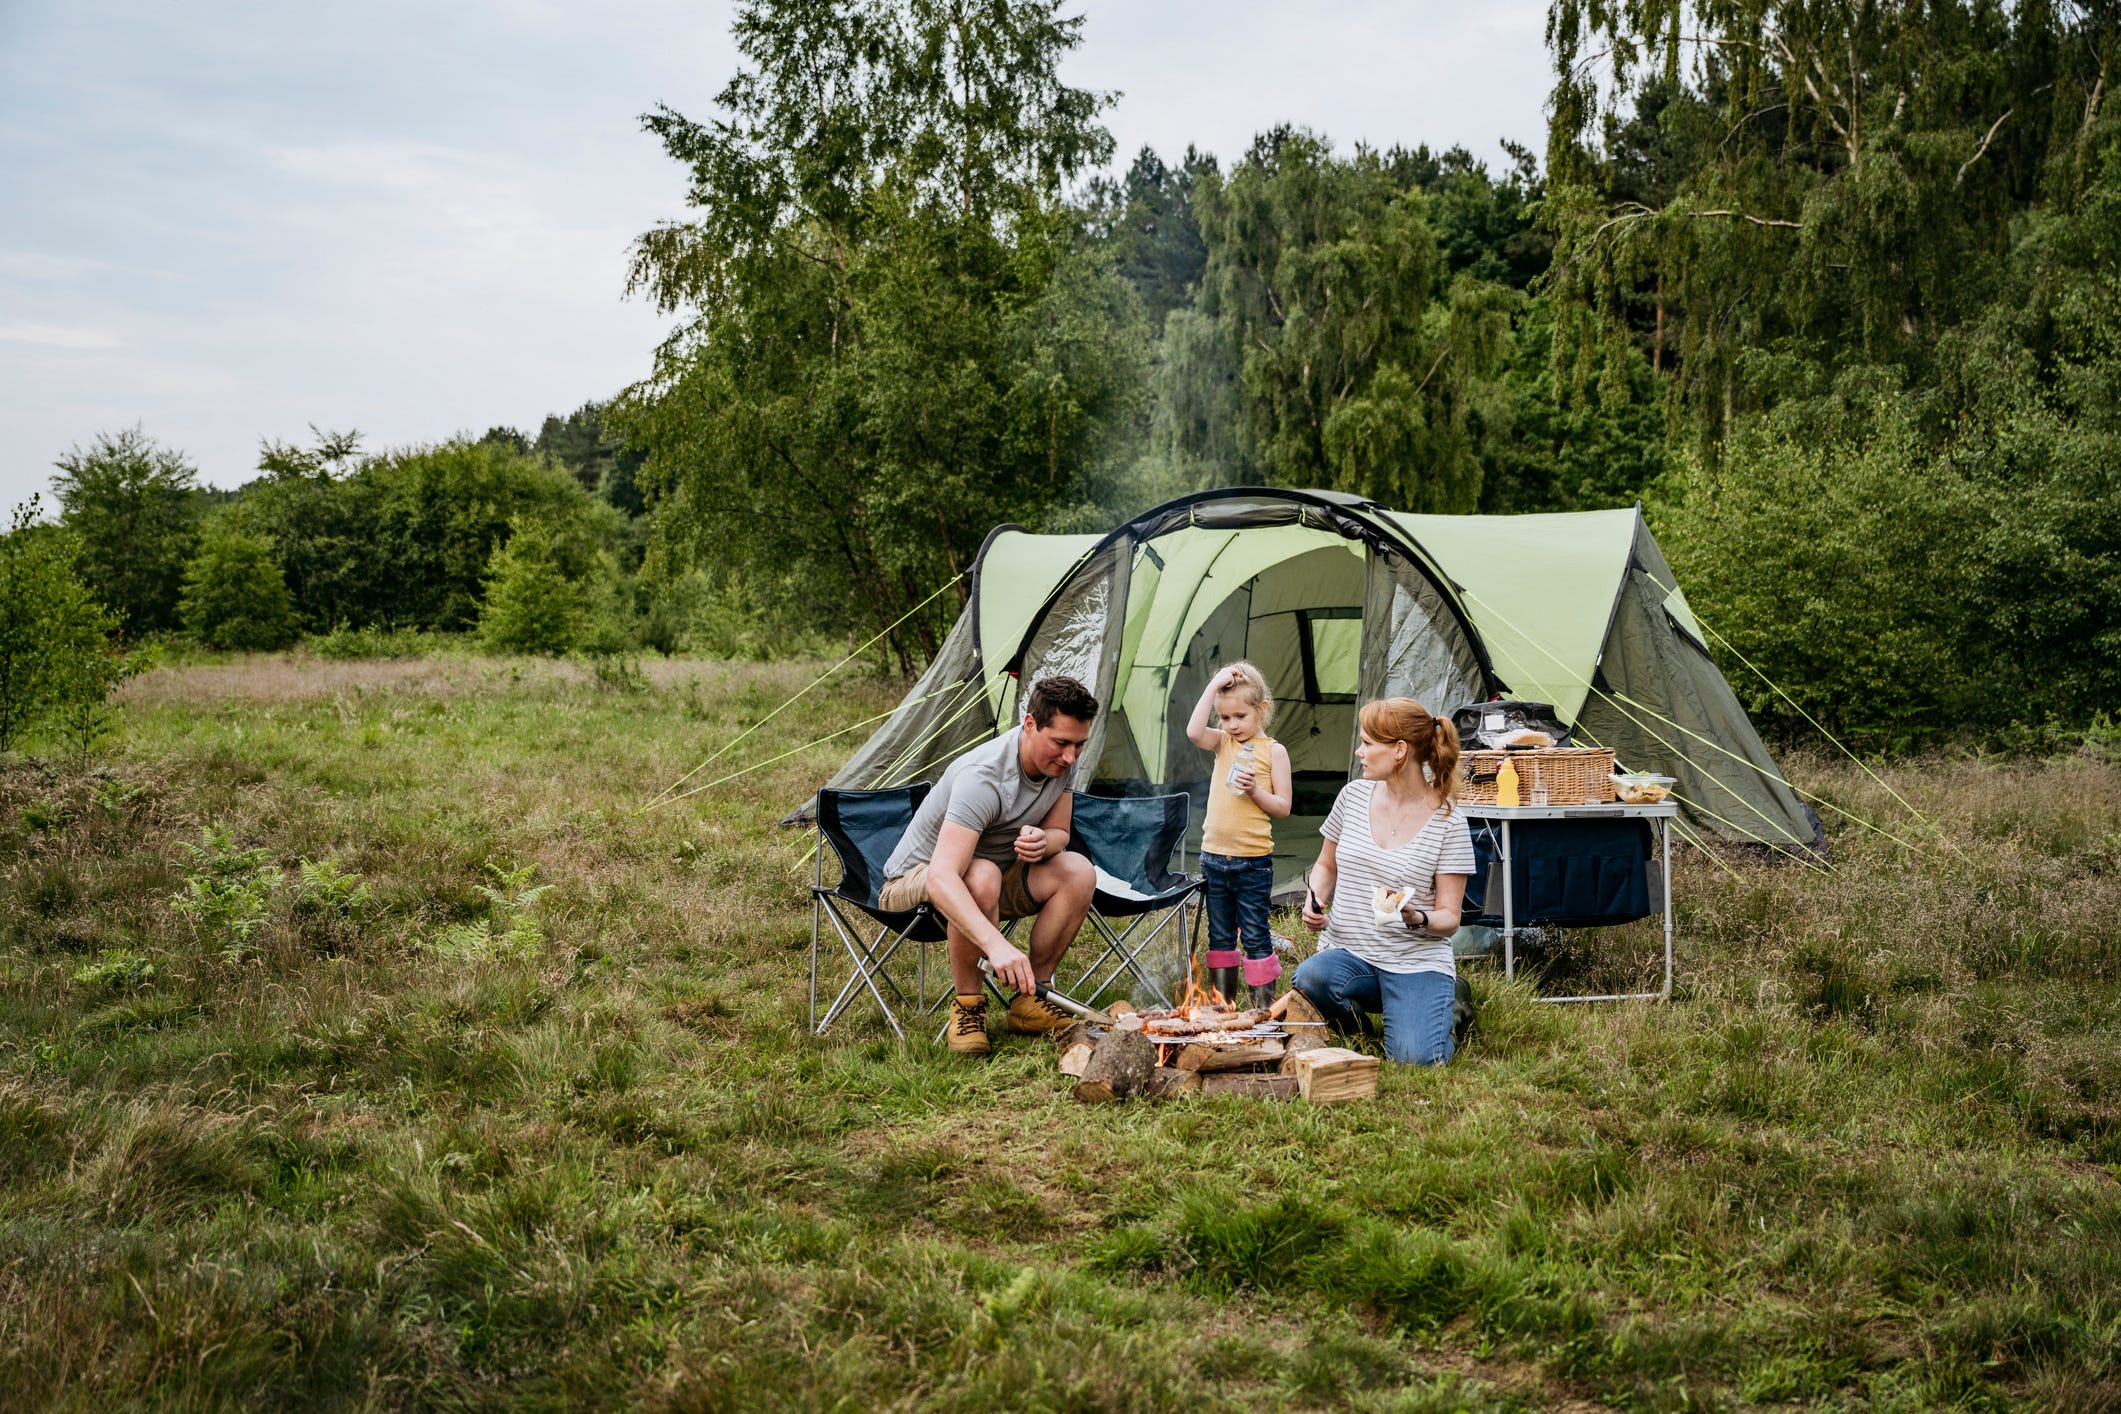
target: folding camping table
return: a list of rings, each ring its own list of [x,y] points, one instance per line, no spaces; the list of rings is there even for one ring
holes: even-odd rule
[[[1502,929],[1506,978],[1514,978],[1514,931],[1516,923],[1513,877],[1512,823],[1519,821],[1609,821],[1619,819],[1639,819],[1649,822],[1661,850],[1661,913],[1664,943],[1664,976],[1661,990],[1654,992],[1584,996],[1558,995],[1535,998],[1543,1002],[1582,1002],[1628,1000],[1670,1000],[1673,989],[1674,965],[1672,901],[1671,828],[1679,807],[1670,799],[1650,804],[1612,804],[1506,807],[1459,802],[1454,805],[1472,820],[1496,821],[1500,826],[1501,855],[1496,862],[1501,877]],[[1492,906],[1492,887],[1487,902]]]

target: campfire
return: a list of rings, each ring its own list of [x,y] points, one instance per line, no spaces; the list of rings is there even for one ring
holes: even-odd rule
[[[1201,981],[1191,975],[1176,1006],[1138,1012],[1124,1002],[1113,1005],[1115,1024],[1109,1029],[1078,1023],[1059,1036],[1060,1071],[1077,1079],[1076,1098],[1090,1102],[1122,1100],[1138,1095],[1157,1100],[1191,1094],[1241,1094],[1283,1100],[1301,1097],[1317,1102],[1371,1097],[1376,1092],[1377,1059],[1328,1046],[1323,1019],[1300,993],[1285,992],[1270,1009],[1244,1009]]]
[[[1217,989],[1201,986],[1197,977],[1190,977],[1178,1004],[1171,1008],[1139,1012],[1145,1037],[1157,1046],[1159,1065],[1170,1065],[1191,1046],[1231,1055],[1231,1064],[1211,1067],[1219,1070],[1283,1057],[1288,1029],[1266,1009],[1240,1009]],[[1197,1064],[1182,1068],[1196,1070],[1210,1067]]]

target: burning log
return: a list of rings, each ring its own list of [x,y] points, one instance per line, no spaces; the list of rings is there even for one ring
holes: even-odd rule
[[[1285,1042],[1273,1039],[1266,1039],[1249,1043],[1209,1044],[1196,1041],[1186,1045],[1180,1050],[1174,1066],[1181,1071],[1208,1072],[1243,1069],[1281,1060],[1285,1053]]]

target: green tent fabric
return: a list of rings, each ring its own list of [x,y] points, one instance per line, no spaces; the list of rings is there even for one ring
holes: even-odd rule
[[[1393,518],[1429,549],[1460,588],[1512,697],[1551,703],[1564,721],[1573,722],[1583,707],[1612,616],[1615,594],[1628,565],[1640,517],[1634,509],[1608,511],[1477,517],[1394,514]]]
[[[1317,850],[1317,826],[1351,771],[1359,702],[1410,694],[1439,712],[1497,695],[1547,702],[1587,740],[1613,747],[1624,767],[1675,775],[1689,827],[1719,839],[1794,850],[1820,847],[1818,821],[1792,793],[1705,648],[1695,619],[1638,510],[1500,517],[1407,515],[1341,493],[1236,487],[1182,498],[1146,512],[1106,535],[1039,536],[1010,525],[991,534],[975,562],[965,610],[932,664],[895,713],[828,784],[861,789],[932,778],[955,754],[1016,720],[1018,686],[1061,671],[1084,680],[1106,705],[1086,751],[1085,788],[1107,794],[1191,793],[1196,841],[1211,762],[1185,738],[1185,723],[1210,673],[1240,657],[1261,667],[1277,697],[1272,733],[1291,750],[1296,808],[1277,828],[1277,887],[1291,888]]]

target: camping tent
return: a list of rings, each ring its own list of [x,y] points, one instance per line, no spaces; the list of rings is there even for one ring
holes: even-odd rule
[[[1288,746],[1296,781],[1292,818],[1277,829],[1277,891],[1287,891],[1316,852],[1317,826],[1352,769],[1357,703],[1409,694],[1440,712],[1499,694],[1551,703],[1582,740],[1614,748],[1623,767],[1674,775],[1688,828],[1708,835],[1795,851],[1819,847],[1819,823],[1787,786],[1703,643],[1701,632],[1638,509],[1520,516],[1424,516],[1395,513],[1362,498],[1333,492],[1234,487],[1182,497],[1146,512],[1105,535],[1037,535],[1009,525],[990,533],[971,569],[968,601],[933,662],[896,711],[829,784],[858,789],[932,778],[953,755],[1015,721],[1018,686],[1059,672],[1080,678],[1105,704],[1084,754],[1083,788],[1112,795],[1192,791],[1196,841],[1211,759],[1185,738],[1188,714],[1216,666],[1243,657],[1260,666],[1278,699],[1272,734]]]

